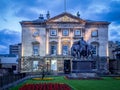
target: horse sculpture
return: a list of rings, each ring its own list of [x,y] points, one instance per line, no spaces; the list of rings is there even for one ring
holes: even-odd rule
[[[82,39],[78,41],[73,44],[71,48],[71,55],[75,58],[80,58],[78,59],[84,58],[82,59],[86,58],[87,59],[89,57],[93,57],[93,53],[94,47],[90,44],[89,44],[85,41]]]

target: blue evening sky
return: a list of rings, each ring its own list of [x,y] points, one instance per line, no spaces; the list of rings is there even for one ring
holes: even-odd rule
[[[64,0],[0,0],[0,53],[8,53],[8,48],[10,44],[14,44],[22,42],[21,41],[21,27],[19,23],[20,21],[25,20],[33,20],[38,18],[40,13],[41,14],[45,15],[49,11],[52,17],[61,13],[64,12]],[[110,26],[109,27],[109,40],[114,40],[112,41],[120,40],[120,0],[66,0],[67,2],[67,12],[68,12],[74,15],[79,11],[82,19],[86,19],[100,21],[107,21],[111,22]]]

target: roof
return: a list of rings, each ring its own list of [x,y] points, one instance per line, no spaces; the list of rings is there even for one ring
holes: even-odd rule
[[[98,21],[86,20],[87,24],[104,24],[109,25],[110,23],[111,22],[103,21]]]
[[[23,24],[33,24],[31,25],[38,24],[44,24],[46,20],[44,18],[42,14],[40,14],[39,18],[35,20],[31,21],[22,21],[20,22],[21,26]]]
[[[39,15],[41,16],[37,19],[32,21],[22,21],[19,23],[24,24],[32,24],[30,25],[37,24],[35,25],[39,24],[38,25],[42,24],[46,24],[46,23],[59,18],[65,16],[69,16],[69,17],[79,21],[80,22],[88,24],[104,24],[109,25],[110,23],[111,22],[103,21],[98,21],[88,20],[84,20],[79,17],[76,16],[71,14],[72,13],[64,12],[51,18],[47,20],[46,21],[42,15]],[[60,22],[60,21],[59,20],[59,22]]]
[[[16,55],[14,54],[0,54],[0,57],[16,57]]]
[[[72,13],[64,12],[56,16],[49,19],[48,21],[50,21],[64,16],[68,16],[79,21],[85,22],[86,21],[76,16],[71,14]]]

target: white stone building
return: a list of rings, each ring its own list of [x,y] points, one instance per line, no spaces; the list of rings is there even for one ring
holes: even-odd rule
[[[73,59],[71,55],[70,56],[71,48],[72,44],[76,41],[80,40],[81,37],[83,37],[85,41],[86,41],[90,44],[94,45],[95,46],[95,50],[94,55],[100,58],[96,59],[98,65],[96,66],[97,71],[102,70],[104,71],[107,70],[107,58],[109,54],[108,51],[108,25],[110,24],[109,22],[99,21],[84,20],[79,17],[80,16],[75,16],[69,13],[65,12],[63,13],[58,15],[52,18],[49,18],[45,20],[43,16],[41,14],[40,16],[37,20],[31,21],[24,21],[20,22],[22,27],[22,48],[21,67],[21,72],[33,72],[40,71],[41,68],[40,67],[44,62],[46,65],[47,70],[52,71],[59,73],[63,73],[65,68],[65,60],[70,60],[70,62],[71,63],[67,64],[70,68],[70,72],[72,69],[71,62]]]

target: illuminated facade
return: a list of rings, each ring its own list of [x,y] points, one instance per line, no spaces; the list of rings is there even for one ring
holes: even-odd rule
[[[107,70],[107,66],[108,48],[108,27],[109,23],[107,22],[94,21],[86,20],[81,19],[79,16],[75,16],[69,13],[65,12],[52,18],[49,18],[45,20],[43,16],[41,14],[39,18],[39,19],[32,21],[23,21],[21,22],[22,30],[22,48],[21,67],[21,72],[34,72],[39,71],[42,69],[39,67],[43,64],[47,65],[46,67],[48,71],[51,71],[59,73],[63,73],[65,68],[65,60],[70,60],[70,62],[72,61],[73,57],[70,55],[71,49],[72,44],[76,41],[80,40],[81,37],[83,37],[85,41],[86,41],[90,44],[91,44],[95,46],[95,50],[94,54],[95,56],[100,58],[100,57],[105,59],[103,61],[99,62],[99,69],[103,69]],[[72,70],[71,63],[69,63],[69,64],[71,68]]]

